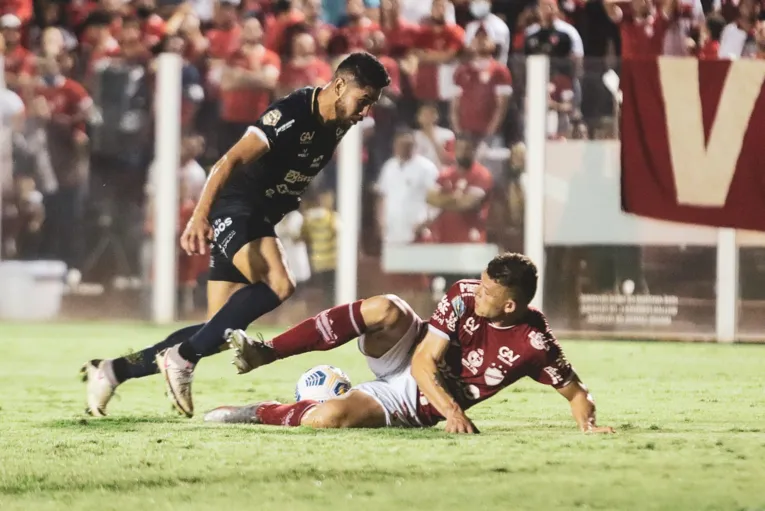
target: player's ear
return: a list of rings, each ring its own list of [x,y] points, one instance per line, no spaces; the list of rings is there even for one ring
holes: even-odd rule
[[[337,96],[339,97],[343,94],[347,87],[347,82],[345,78],[341,77],[337,77],[335,80],[334,86],[334,90]]]
[[[510,314],[514,312],[517,308],[516,302],[512,299],[509,299],[505,302],[504,311],[506,314]]]

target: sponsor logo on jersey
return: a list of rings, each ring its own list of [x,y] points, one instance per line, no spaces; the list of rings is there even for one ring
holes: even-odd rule
[[[312,132],[303,132],[300,137],[300,143],[303,144],[308,144],[312,143],[313,137],[314,139],[315,132],[311,131]]]
[[[273,109],[263,115],[262,119],[262,123],[266,126],[275,126],[281,118],[282,116],[281,112],[277,109]]]
[[[284,179],[285,182],[293,184],[296,183],[305,183],[309,182],[314,178],[311,176],[305,175],[299,172],[294,170],[290,170],[286,175]]]
[[[213,223],[213,229],[214,239],[217,241],[218,236],[227,228],[232,225],[232,220],[229,216],[224,219],[216,219]]]
[[[563,381],[557,368],[551,366],[547,366],[542,370],[549,375],[552,385],[556,385]]]
[[[478,374],[478,369],[483,365],[484,357],[484,350],[479,348],[479,349],[470,351],[465,358],[462,359],[462,365],[470,371],[474,375]]]
[[[309,151],[306,147],[306,149],[303,149],[298,155],[299,158],[305,158],[309,156]]]
[[[474,283],[470,284],[464,283],[460,283],[459,286],[460,293],[465,294],[474,295],[477,289],[478,285],[478,284]]]
[[[336,137],[338,140],[341,139],[344,135],[346,133],[347,129],[343,128],[337,128],[336,131]]]
[[[276,134],[280,134],[281,132],[285,131],[291,127],[295,122],[294,118],[283,125],[276,129]]]
[[[508,366],[512,366],[514,362],[518,360],[521,356],[515,354],[512,349],[511,349],[506,346],[501,346],[498,351],[498,355],[497,358],[502,362]]]
[[[548,351],[549,347],[547,344],[543,333],[535,331],[530,332],[528,336],[531,346],[538,350],[543,350]]]
[[[316,168],[320,167],[324,157],[323,156],[319,156],[315,158],[314,158],[310,166],[310,168]]]
[[[505,376],[505,372],[495,366],[495,364],[491,364],[493,365],[485,370],[484,375],[484,380],[487,385],[491,386],[495,386],[501,384]]]
[[[475,318],[472,317],[468,317],[463,327],[467,334],[471,336],[480,328],[480,323],[476,323]]]
[[[273,188],[268,188],[265,193],[266,197],[271,198],[273,197],[276,192],[275,191]]]
[[[460,318],[464,315],[465,311],[465,305],[463,301],[461,296],[456,296],[451,300],[452,307],[458,318]]]

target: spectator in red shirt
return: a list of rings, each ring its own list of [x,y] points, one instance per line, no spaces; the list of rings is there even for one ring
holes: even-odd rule
[[[414,84],[414,94],[417,99],[423,101],[445,101],[449,95],[447,91],[451,85],[450,83],[442,83],[439,73],[443,65],[452,64],[463,48],[464,32],[462,28],[455,24],[447,23],[445,16],[447,0],[434,0],[432,4],[431,17],[422,23],[416,37],[414,54],[417,58],[418,64]]]
[[[283,56],[287,55],[289,49],[287,46],[291,40],[289,33],[292,27],[302,23],[305,18],[303,13],[295,6],[291,0],[277,0],[272,7],[273,19],[266,27],[264,39],[264,46],[278,55]]]
[[[438,243],[485,243],[491,191],[494,179],[488,169],[476,161],[476,141],[461,135],[457,140],[455,147],[456,165],[445,169],[438,178],[437,186],[428,193],[427,200],[430,205],[442,209],[430,227],[431,239]]]
[[[755,40],[757,48],[757,52],[755,58],[758,59],[765,60],[765,21],[760,21],[757,25],[755,33]]]
[[[386,39],[387,43],[386,53],[393,58],[399,58],[406,54],[415,44],[419,29],[417,24],[411,23],[401,17],[400,10],[399,0],[382,0],[380,12],[381,16],[381,27]]]
[[[4,60],[5,76],[6,86],[10,89],[21,93],[21,88],[24,83],[29,83],[29,78],[33,72],[35,64],[33,54],[21,45],[21,20],[13,14],[5,14],[0,19],[0,25],[5,42]]]
[[[659,7],[650,0],[631,0],[631,9],[623,9],[617,5],[621,0],[603,0],[606,11],[612,21],[620,26],[622,48],[621,57],[626,58],[660,56],[663,52],[665,35],[668,28],[674,21],[673,17],[676,11],[676,0],[663,0]]]
[[[362,0],[347,0],[346,9],[346,15],[347,23],[336,31],[332,38],[341,38],[345,40],[345,47],[347,53],[366,50],[367,45],[366,41],[372,32],[379,30],[379,25],[368,17]]]
[[[725,20],[720,14],[711,14],[706,19],[705,24],[702,28],[700,35],[700,48],[697,55],[699,59],[706,60],[715,60],[719,59],[720,40],[722,32],[725,26]]]
[[[285,64],[279,77],[279,81],[276,91],[277,97],[282,97],[299,88],[307,86],[322,86],[331,80],[332,70],[328,63],[316,56],[316,44],[312,34],[304,32],[293,35],[289,60]]]
[[[59,188],[55,193],[46,197],[45,208],[49,214],[43,228],[43,238],[46,248],[46,255],[64,261],[71,268],[78,268],[80,261],[81,233],[80,228],[84,212],[85,188],[88,178],[88,137],[86,133],[86,122],[94,117],[93,101],[81,84],[63,75],[57,62],[52,59],[41,59],[38,64],[39,80],[34,94],[46,99],[50,116],[47,125],[47,141],[50,159],[58,181]]]
[[[242,27],[241,46],[228,60],[224,67],[221,82],[221,132],[219,149],[224,151],[233,145],[245,132],[248,127],[256,121],[269,105],[271,96],[277,86],[281,68],[281,61],[275,53],[265,48],[261,42],[263,35],[262,26],[257,18],[251,17],[245,20]]]
[[[483,28],[479,28],[471,44],[472,58],[458,67],[455,72],[454,81],[459,90],[451,105],[452,129],[458,133],[467,133],[491,145],[505,120],[512,91],[512,79],[508,68],[493,57],[497,45]]]
[[[303,29],[308,31],[314,38],[316,45],[316,54],[322,56],[326,55],[327,46],[334,30],[333,26],[323,21],[321,18],[322,11],[321,0],[303,0],[302,7],[304,18],[303,25]]]

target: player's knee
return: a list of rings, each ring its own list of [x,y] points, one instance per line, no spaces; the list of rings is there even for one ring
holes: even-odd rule
[[[281,272],[277,273],[271,273],[264,279],[266,283],[282,301],[287,300],[294,293],[296,285],[294,278],[289,272]]]
[[[300,425],[314,428],[329,429],[346,428],[351,426],[348,420],[348,415],[344,409],[343,405],[339,401],[329,400],[319,405],[303,417]]]
[[[394,295],[379,295],[366,299],[362,304],[361,311],[365,324],[369,327],[380,327],[387,328],[392,327],[398,323],[402,318],[406,317],[406,312],[399,303],[401,300]]]

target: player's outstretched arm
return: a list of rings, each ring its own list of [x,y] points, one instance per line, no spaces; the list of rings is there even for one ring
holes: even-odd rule
[[[212,229],[208,220],[210,210],[215,199],[236,165],[250,162],[261,157],[269,150],[269,146],[264,137],[251,129],[213,166],[205,184],[198,203],[191,218],[187,224],[181,237],[181,246],[187,254],[204,254],[206,245],[212,238]]]
[[[428,400],[447,421],[445,430],[450,433],[479,433],[479,431],[466,415],[455,399],[450,394],[442,382],[438,366],[443,359],[448,348],[449,341],[429,331],[423,340],[417,347],[413,356],[411,372],[421,391]]]
[[[612,427],[600,427],[596,425],[596,409],[594,400],[584,384],[583,384],[576,375],[573,380],[567,385],[556,390],[569,401],[574,419],[581,430],[586,433],[615,433]]]

